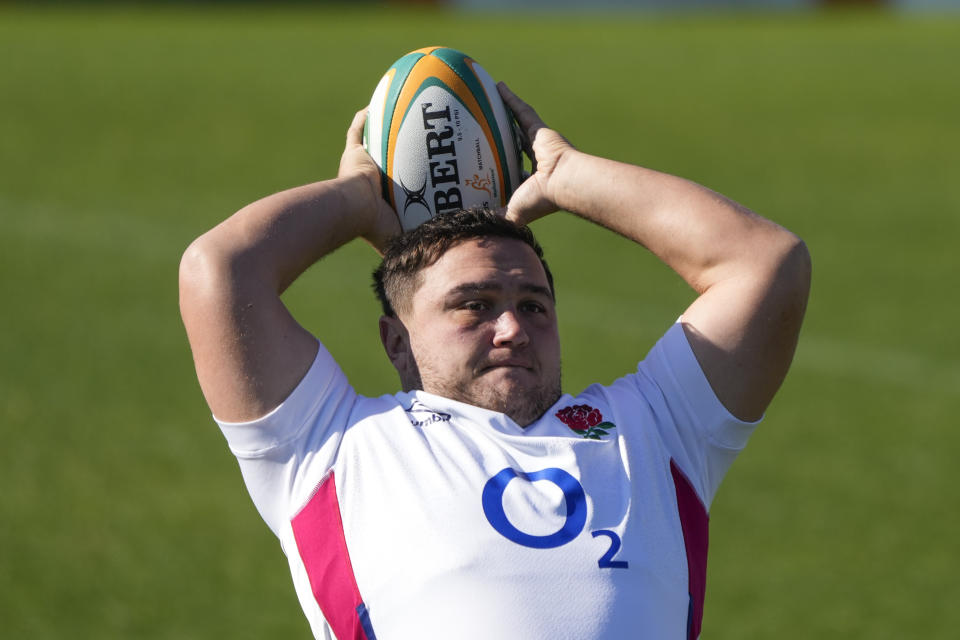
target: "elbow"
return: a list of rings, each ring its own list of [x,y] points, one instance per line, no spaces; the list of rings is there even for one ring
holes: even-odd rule
[[[186,323],[191,318],[203,318],[211,309],[232,308],[244,300],[248,304],[255,300],[262,300],[266,297],[279,295],[279,290],[276,281],[257,252],[218,229],[214,228],[196,239],[188,246],[181,257],[178,275],[179,303],[181,314]]]
[[[178,277],[179,304],[181,315],[186,323],[190,317],[202,316],[206,305],[213,304],[217,293],[227,290],[225,277],[229,270],[229,262],[224,256],[219,256],[214,244],[205,234],[193,241],[184,252],[180,259]]]
[[[794,241],[787,253],[786,262],[790,272],[798,287],[803,293],[804,297],[808,296],[811,283],[812,275],[812,259],[808,247],[804,241],[797,236],[793,236]]]
[[[210,260],[208,251],[204,242],[204,237],[202,236],[192,242],[184,252],[180,259],[178,275],[178,282],[181,302],[185,294],[201,286],[202,281],[209,275]]]
[[[790,232],[778,256],[775,278],[781,299],[801,317],[804,315],[811,287],[812,271],[812,258],[806,243]]]

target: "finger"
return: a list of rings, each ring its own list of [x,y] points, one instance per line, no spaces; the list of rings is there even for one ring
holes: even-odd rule
[[[524,219],[523,212],[528,210],[527,204],[524,199],[511,199],[503,210],[501,216],[518,225],[526,225],[527,221]]]
[[[505,83],[501,81],[497,85],[499,92],[510,109],[528,138],[532,140],[537,130],[546,126],[543,121],[532,107],[517,96],[509,89]]]
[[[531,142],[525,131],[520,127],[518,123],[514,122],[512,124],[512,128],[515,134],[515,138],[519,145],[519,146],[527,155],[532,157],[532,147]]]
[[[356,113],[347,132],[346,141],[348,145],[362,145],[363,130],[366,120],[368,109],[365,107]]]
[[[519,189],[512,194],[503,211],[503,217],[513,222],[523,224],[521,212],[526,210],[528,203],[528,189]]]

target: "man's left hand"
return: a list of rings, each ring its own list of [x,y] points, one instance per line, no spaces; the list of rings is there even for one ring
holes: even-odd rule
[[[506,207],[505,217],[517,223],[526,225],[561,208],[557,200],[558,191],[563,186],[556,180],[557,171],[565,159],[576,153],[576,149],[561,135],[547,126],[532,107],[514,94],[504,83],[500,82],[497,87],[501,95],[517,120],[524,138],[524,150],[531,159],[533,172],[514,192]]]

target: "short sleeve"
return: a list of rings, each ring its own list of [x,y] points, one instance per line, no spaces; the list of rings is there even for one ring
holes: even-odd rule
[[[709,506],[722,479],[736,456],[746,445],[748,439],[759,422],[750,423],[739,420],[728,411],[717,398],[695,356],[680,322],[676,322],[657,343],[638,367],[638,375],[651,381],[658,390],[666,409],[664,419],[657,422],[673,457],[697,488],[705,505]]]
[[[741,450],[759,421],[751,423],[740,421],[726,409],[716,396],[695,356],[680,322],[676,322],[658,342],[644,361],[648,372],[665,392],[684,403],[689,414],[696,419],[694,425],[703,429],[706,436],[722,447]]]
[[[217,422],[238,462],[249,493],[264,520],[276,535],[279,526],[289,518],[292,501],[298,493],[302,469],[308,468],[322,473],[332,466],[352,409],[357,397],[342,371],[326,348],[321,343],[314,361],[306,374],[287,399],[267,415],[249,422]]]

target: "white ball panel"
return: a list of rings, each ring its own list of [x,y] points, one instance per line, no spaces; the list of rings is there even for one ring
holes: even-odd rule
[[[382,152],[385,101],[390,82],[395,73],[389,71],[379,82],[374,92],[369,105],[367,128],[367,138],[365,144],[368,151],[382,171],[385,157]]]
[[[514,136],[513,121],[502,100],[492,77],[477,63],[473,62],[472,67],[484,88],[492,108],[503,144],[506,157],[504,161],[505,170],[510,179],[510,184],[514,190],[519,186],[521,175],[521,169]]]

